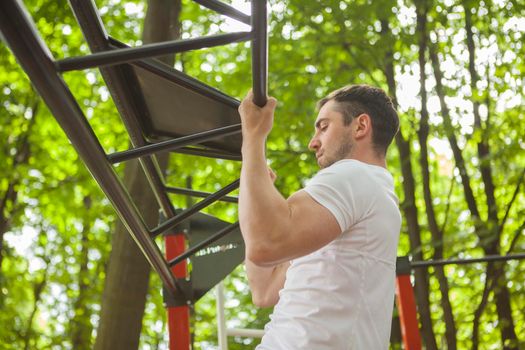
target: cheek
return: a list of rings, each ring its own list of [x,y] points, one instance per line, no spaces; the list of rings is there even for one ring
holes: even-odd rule
[[[335,131],[331,130],[324,135],[324,139],[322,139],[326,142],[333,143],[334,141],[337,142],[340,138],[341,135]]]

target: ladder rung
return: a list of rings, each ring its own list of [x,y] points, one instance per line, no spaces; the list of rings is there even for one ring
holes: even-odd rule
[[[151,236],[153,238],[166,231],[174,227],[197,212],[208,206],[232,191],[238,188],[240,183],[240,179],[238,179],[216,192],[207,197],[203,200],[197,203],[191,207],[183,211],[179,214],[167,220],[161,224],[151,231]]]
[[[236,134],[241,132],[241,124],[235,124],[230,126],[219,128],[190,135],[170,140],[162,141],[157,143],[135,148],[120,152],[116,152],[108,155],[108,160],[112,163],[116,163],[152,154],[163,151],[171,151],[189,145],[197,144],[220,137]]]
[[[58,70],[62,72],[112,65],[153,57],[199,49],[209,47],[218,46],[236,42],[249,40],[252,36],[252,32],[234,32],[236,33],[219,34],[205,37],[148,44],[138,47],[133,47],[100,52],[89,55],[77,57],[66,58],[55,62]]]
[[[206,239],[192,247],[190,247],[187,251],[168,262],[168,266],[172,267],[191,256],[203,248],[216,241],[220,239],[226,235],[239,227],[239,223],[237,222],[219,231],[210,237]]]
[[[244,329],[234,328],[225,329],[228,336],[236,336],[245,337],[258,338],[262,338],[264,334],[264,330],[260,329]]]
[[[190,189],[185,188],[177,187],[166,186],[165,188],[167,192],[171,193],[184,195],[196,197],[200,197],[204,198],[207,197],[213,193],[208,192],[198,191]],[[229,196],[225,196],[223,197],[218,199],[218,201],[222,201],[232,203],[238,203],[238,197]]]
[[[231,18],[239,21],[248,25],[251,25],[251,17],[229,5],[220,1],[214,0],[192,0],[195,2],[203,6],[216,12],[227,16]]]

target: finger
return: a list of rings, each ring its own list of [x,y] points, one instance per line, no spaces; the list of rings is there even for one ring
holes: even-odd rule
[[[268,97],[267,100],[266,104],[262,107],[265,109],[269,109],[271,110],[275,109],[276,105],[277,105],[277,101],[276,99],[272,97]]]
[[[268,109],[273,110],[275,109],[277,104],[277,100],[273,97],[269,97],[265,106],[263,107]]]
[[[251,89],[249,89],[244,99],[246,101],[251,101],[253,98],[253,90]]]
[[[250,103],[253,98],[253,93],[252,89],[250,89],[242,100],[238,108],[238,109],[240,113],[244,108],[245,110],[246,105]]]
[[[276,173],[269,167],[268,168],[268,173],[272,181],[275,181],[277,177]]]

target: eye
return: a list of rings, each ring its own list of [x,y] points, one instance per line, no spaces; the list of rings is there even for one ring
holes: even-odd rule
[[[320,129],[321,131],[325,131],[327,129],[328,125],[326,124],[325,124],[321,126]]]

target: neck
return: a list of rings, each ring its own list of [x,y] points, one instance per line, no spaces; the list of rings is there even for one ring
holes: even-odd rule
[[[353,159],[369,164],[386,168],[387,166],[385,157],[377,154],[372,148],[368,147],[364,149],[357,147],[355,147],[352,151],[348,158],[349,159]]]

